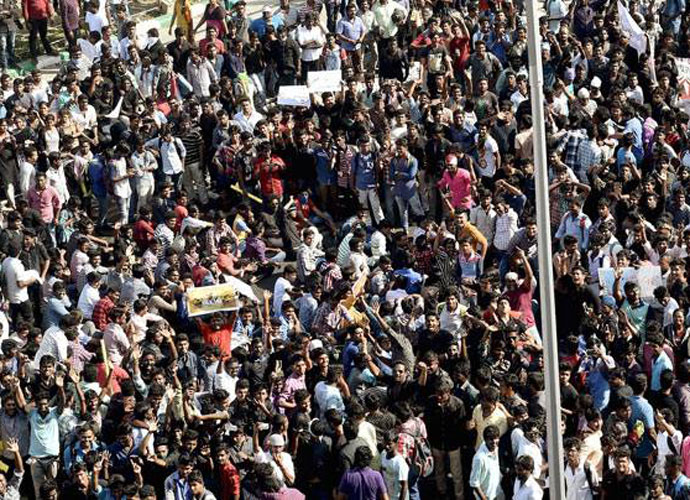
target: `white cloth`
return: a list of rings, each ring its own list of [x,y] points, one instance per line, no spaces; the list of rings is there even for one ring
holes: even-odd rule
[[[107,351],[110,360],[115,366],[119,366],[122,362],[124,356],[130,348],[130,342],[122,327],[116,323],[109,323],[105,329],[103,337]]]
[[[498,497],[500,491],[502,496],[501,485],[501,475],[497,448],[493,453],[489,451],[485,443],[482,443],[473,458],[470,479],[469,483],[472,488],[480,488],[487,498],[494,499]]]
[[[621,24],[622,31],[629,35],[629,42],[630,46],[636,49],[640,55],[641,54],[645,53],[647,48],[647,39],[644,30],[639,26],[625,6],[619,0],[617,3],[619,16]]]
[[[273,313],[275,317],[279,317],[281,314],[282,305],[285,300],[289,300],[289,296],[287,293],[288,291],[293,289],[293,285],[289,281],[283,277],[279,277],[276,281],[274,286],[273,299]]]
[[[315,42],[319,44],[319,48],[302,48],[301,60],[309,62],[315,61],[320,58],[323,47],[326,42],[324,35],[320,27],[314,25],[311,29],[307,29],[304,25],[297,28],[295,38],[300,47]]]
[[[569,465],[565,467],[566,496],[566,500],[592,500],[593,496],[589,485],[584,467],[584,463],[580,463],[580,465],[573,471]],[[598,485],[598,479],[594,470],[590,468],[593,486]]]
[[[541,488],[534,478],[535,477],[530,476],[525,483],[521,483],[519,479],[515,479],[514,488],[513,500],[541,500],[543,497],[543,492]]]

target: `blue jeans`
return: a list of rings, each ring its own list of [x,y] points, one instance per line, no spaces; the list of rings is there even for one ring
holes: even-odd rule
[[[14,31],[10,31],[5,33],[0,33],[0,66],[3,68],[7,68],[11,65],[15,65],[15,56],[14,52],[16,32]]]
[[[402,227],[407,231],[409,224],[409,210],[410,204],[409,200],[405,200],[404,198],[399,196],[395,196],[395,201],[398,208],[400,220]]]
[[[419,478],[419,471],[416,465],[412,464],[409,469],[408,478],[408,482],[409,500],[421,500],[418,482]]]
[[[108,195],[100,197],[96,196],[98,204],[98,210],[99,208],[98,217],[98,226],[102,226],[106,221],[108,213]]]

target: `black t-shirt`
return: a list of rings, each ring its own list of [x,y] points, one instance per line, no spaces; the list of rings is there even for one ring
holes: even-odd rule
[[[629,500],[640,485],[644,486],[644,480],[636,473],[626,475],[622,477],[619,477],[614,469],[604,474],[602,485],[602,489],[606,494],[607,500]]]

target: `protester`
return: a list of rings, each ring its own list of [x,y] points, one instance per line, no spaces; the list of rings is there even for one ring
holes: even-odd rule
[[[690,71],[690,13],[683,2],[548,1],[540,21],[547,165],[535,165],[525,2],[281,1],[256,13],[244,2],[210,0],[199,20],[190,1],[172,2],[175,40],[168,43],[154,27],[143,34],[129,14],[129,2],[24,0],[19,8],[7,0],[0,9],[0,68],[12,67],[20,53],[38,58],[38,36],[46,53],[54,53],[48,28],[57,8],[70,52],[55,75],[0,76],[0,497],[9,498],[327,499],[540,499],[548,496],[549,465],[563,465],[567,500],[690,498],[690,289],[688,285],[690,230],[690,115],[684,75]],[[543,340],[550,337],[558,342],[564,457],[547,457],[546,410]],[[539,226],[546,224],[552,238],[557,330],[542,331],[542,318]],[[550,224],[535,212],[536,168],[548,174]],[[28,47],[17,46],[15,31],[28,30]]]

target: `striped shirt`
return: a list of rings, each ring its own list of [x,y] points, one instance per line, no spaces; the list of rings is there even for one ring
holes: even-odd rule
[[[200,129],[197,127],[193,127],[180,137],[186,151],[185,164],[190,165],[200,163],[202,158],[203,138]]]

